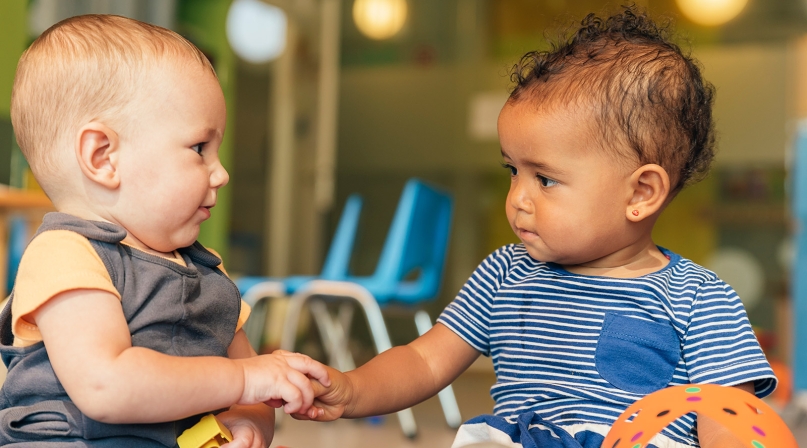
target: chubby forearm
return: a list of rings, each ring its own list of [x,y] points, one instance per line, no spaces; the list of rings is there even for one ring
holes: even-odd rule
[[[436,394],[441,388],[432,374],[427,363],[420,354],[409,346],[399,346],[386,351],[359,368],[346,374],[355,392],[350,404],[346,406],[344,418],[356,418],[389,413],[410,407]]]
[[[244,391],[244,372],[238,361],[220,357],[177,357],[165,355],[145,348],[129,347],[112,360],[87,369],[83,372],[60,372],[60,377],[65,377],[68,394],[83,413],[96,420],[108,423],[143,423],[171,421],[204,412],[228,407],[240,400]]]
[[[110,423],[143,423],[175,420],[202,412],[225,408],[239,401],[245,389],[244,360],[235,361],[224,357],[180,357],[170,356],[145,348],[132,346],[128,327],[117,298],[103,291],[82,290],[63,293],[51,299],[32,316],[39,328],[53,368],[63,387],[81,411],[93,419]]]
[[[345,373],[351,386],[350,400],[345,409],[344,417],[352,418],[391,413],[407,408],[435,395],[458,377],[480,354],[445,326],[438,324],[428,332],[408,345],[396,347],[384,352],[356,370]]]

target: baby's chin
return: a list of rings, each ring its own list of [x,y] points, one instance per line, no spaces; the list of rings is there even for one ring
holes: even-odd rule
[[[554,257],[544,251],[541,251],[531,247],[527,244],[522,243],[526,249],[528,253],[531,258],[537,261],[544,262],[548,262],[555,263]]]
[[[552,253],[548,251],[535,248],[527,244],[523,244],[532,259],[540,262],[556,264],[562,266],[574,266],[587,262],[580,260],[580,257],[570,256],[567,254],[562,254]]]
[[[155,241],[148,245],[152,250],[166,254],[171,254],[178,249],[190,246],[197,240],[199,233],[198,231],[191,234],[187,234],[172,238],[167,241]]]

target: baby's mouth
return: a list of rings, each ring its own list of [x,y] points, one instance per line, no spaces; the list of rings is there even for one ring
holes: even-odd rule
[[[521,238],[533,239],[538,237],[538,234],[532,231],[523,228],[517,227],[517,235]]]

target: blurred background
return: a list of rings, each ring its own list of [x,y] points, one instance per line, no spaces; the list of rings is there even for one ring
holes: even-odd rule
[[[232,178],[199,239],[221,253],[230,274],[236,276],[318,274],[347,196],[358,192],[365,198],[361,229],[350,269],[357,274],[372,273],[405,181],[416,176],[453,194],[455,209],[446,267],[439,297],[425,308],[434,319],[485,256],[504,243],[516,242],[503,213],[510,177],[501,167],[495,119],[509,92],[509,69],[527,51],[547,48],[547,41],[578,23],[587,13],[612,11],[618,4],[595,0],[4,0],[0,2],[0,183],[35,193],[38,188],[15,144],[8,110],[16,60],[36,35],[63,18],[84,13],[115,13],[171,28],[189,39],[209,56],[217,71],[228,105],[228,126],[221,157]],[[738,291],[767,353],[788,383],[794,354],[792,282],[798,224],[791,207],[796,148],[807,112],[807,0],[638,0],[654,17],[671,19],[680,35],[679,43],[702,63],[704,76],[717,87],[715,110],[719,151],[710,177],[683,191],[663,215],[655,231],[655,242],[714,270]],[[361,319],[355,320],[350,343],[359,362],[374,354]],[[275,349],[282,304],[270,306],[267,329],[258,349]],[[398,324],[394,315],[388,318],[393,344],[406,343],[417,335],[412,325]],[[482,403],[464,416],[490,411],[486,390],[492,380],[475,389]],[[791,397],[786,389],[776,398],[783,409]],[[316,356],[318,348],[313,342],[306,347]],[[482,363],[477,370],[490,373],[490,367]]]

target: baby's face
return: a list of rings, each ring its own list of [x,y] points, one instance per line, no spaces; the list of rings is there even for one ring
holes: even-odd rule
[[[153,69],[148,84],[151,90],[139,100],[129,134],[121,136],[120,167],[121,184],[116,219],[129,233],[133,244],[143,249],[166,253],[193,243],[198,236],[201,223],[210,217],[210,209],[217,203],[217,190],[228,182],[229,177],[219,160],[219,151],[225,128],[225,107],[223,95],[217,80],[208,70],[195,63],[164,63]]]
[[[507,217],[513,230],[534,259],[569,266],[592,262],[603,258],[628,245],[630,237],[625,211],[632,195],[629,179],[632,171],[624,161],[621,165],[613,153],[598,146],[592,120],[587,114],[573,110],[545,108],[538,112],[529,100],[522,100],[514,103],[508,102],[500,113],[498,125],[503,161],[511,176],[511,184],[506,203]]]

